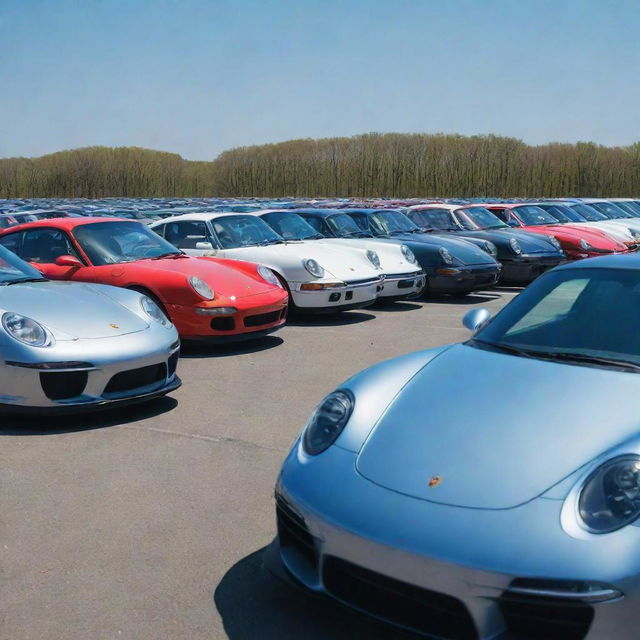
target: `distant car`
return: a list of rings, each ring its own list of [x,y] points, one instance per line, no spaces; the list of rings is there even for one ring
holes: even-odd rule
[[[426,294],[445,294],[462,297],[474,291],[493,287],[498,281],[502,272],[502,267],[490,254],[469,242],[453,238],[434,236],[424,233],[402,213],[393,210],[375,209],[343,209],[342,211],[354,220],[361,230],[372,235],[377,239],[384,239],[388,242],[401,242],[409,247],[416,257],[427,277]]]
[[[34,263],[48,278],[110,284],[135,290],[150,296],[170,318],[184,339],[224,342],[250,339],[278,330],[286,321],[288,295],[272,271],[257,264],[213,258],[203,260],[187,256],[154,233],[145,225],[136,221],[82,217],[46,220],[10,228],[0,233],[0,244],[27,261]]]
[[[413,206],[405,213],[421,230],[450,233],[465,239],[473,237],[491,242],[496,248],[495,258],[503,265],[501,283],[528,283],[544,272],[562,263],[566,258],[559,244],[555,239],[513,229],[482,207],[453,205],[441,203],[436,204]],[[483,216],[488,224],[482,229],[469,229],[464,226],[466,214],[476,218]],[[455,217],[457,210],[460,217]]]
[[[556,238],[559,242],[568,259],[572,260],[616,253],[624,253],[629,251],[629,247],[599,229],[576,226],[569,224],[560,224],[554,216],[534,204],[522,203],[507,203],[503,204],[488,204],[485,208],[512,227],[529,231]]]
[[[288,242],[258,216],[250,214],[205,212],[182,215],[152,224],[151,228],[175,246],[189,254],[197,256],[211,255],[240,260],[249,260],[265,265],[274,272],[289,291],[292,305],[299,311],[309,313],[330,313],[365,307],[374,303],[384,283],[375,255],[368,255],[363,251],[347,247],[323,245],[316,242]]]
[[[0,229],[4,229],[18,224],[18,222],[14,216],[10,214],[2,214],[0,217]]]
[[[53,412],[87,411],[150,400],[177,389],[181,383],[175,372],[180,345],[176,329],[152,299],[137,292],[100,285],[48,281],[39,271],[0,246],[0,394],[0,410],[32,411],[38,414]]]
[[[421,271],[414,253],[403,243],[389,243],[361,236],[365,235],[360,231],[360,237],[346,234],[341,237],[327,223],[338,215],[334,210],[312,209],[302,210],[269,210],[261,211],[256,214],[268,224],[287,241],[315,241],[323,244],[344,246],[368,252],[373,252],[378,256],[379,268],[384,276],[383,288],[378,294],[378,301],[400,300],[414,297],[422,293],[426,283],[425,274]],[[345,218],[358,230],[357,225],[345,214]]]
[[[472,309],[465,318],[465,326],[476,333],[466,342],[408,354],[373,366],[341,384],[317,405],[281,468],[275,489],[278,538],[266,559],[279,558],[286,568],[284,575],[317,594],[324,594],[364,613],[435,638],[476,639],[519,638],[571,640],[636,640],[640,591],[640,424],[638,420],[640,341],[637,316],[640,305],[640,257],[634,254],[598,258],[561,266],[541,276],[491,320],[487,310]]]

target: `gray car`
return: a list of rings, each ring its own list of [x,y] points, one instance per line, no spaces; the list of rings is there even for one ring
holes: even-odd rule
[[[269,557],[278,558],[297,583],[366,613],[435,638],[490,640],[500,638],[635,640],[638,636],[640,589],[640,337],[637,312],[640,307],[640,256],[629,255],[594,258],[554,269],[541,276],[491,320],[486,310],[472,309],[464,322],[475,334],[467,342],[401,356],[353,376],[323,400],[309,420],[284,463],[276,487],[278,538]]]
[[[157,305],[149,298],[131,290],[102,285],[47,280],[40,272],[0,246],[0,410],[14,412],[52,412],[86,411],[152,399],[176,389],[182,384],[176,373],[180,345],[177,331]]]

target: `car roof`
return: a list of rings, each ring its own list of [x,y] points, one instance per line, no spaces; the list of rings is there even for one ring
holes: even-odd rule
[[[588,268],[621,269],[632,270],[640,270],[640,253],[634,253],[603,256],[586,259],[568,263],[564,265],[555,268],[554,271],[559,270],[566,270]]]
[[[3,235],[8,235],[11,233],[28,229],[33,229],[41,227],[53,227],[63,229],[68,231],[76,227],[89,224],[107,224],[119,221],[139,224],[147,226],[135,220],[116,218],[106,218],[84,217],[79,218],[71,217],[62,217],[58,218],[44,219],[17,225],[10,227],[3,231]]]
[[[256,212],[224,212],[210,211],[208,212],[201,212],[187,213],[164,218],[161,220],[152,224],[152,227],[177,221],[205,221],[225,217],[237,217],[239,216],[254,217]]]

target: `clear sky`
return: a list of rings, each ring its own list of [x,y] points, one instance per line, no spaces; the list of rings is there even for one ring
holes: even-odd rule
[[[640,2],[631,0],[0,0],[0,156],[34,155],[88,145],[134,145],[177,152],[189,159],[211,159],[226,148],[298,138],[349,135],[366,132],[493,133],[518,137],[530,143],[587,140],[609,145],[626,145],[640,139]]]

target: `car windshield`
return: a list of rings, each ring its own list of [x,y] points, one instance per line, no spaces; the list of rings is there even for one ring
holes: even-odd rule
[[[508,229],[511,228],[491,212],[483,207],[470,207],[456,210],[453,215],[462,227],[467,230],[488,229],[499,229],[504,228]]]
[[[338,237],[348,236],[359,237],[371,237],[371,234],[362,230],[354,220],[348,215],[343,213],[341,214],[331,215],[326,220],[329,227]]]
[[[211,223],[222,248],[229,249],[251,246],[262,246],[272,244],[285,243],[283,237],[276,233],[267,223],[257,216],[249,215],[229,215],[212,219]]]
[[[437,229],[449,231],[453,231],[458,229],[449,210],[445,209],[429,209],[427,210],[421,210],[411,211],[409,214],[410,219],[421,228],[426,229]]]
[[[543,209],[534,205],[518,206],[514,210],[515,215],[527,226],[533,226],[551,224],[557,224],[558,220],[552,215]]]
[[[607,220],[608,218],[592,207],[588,205],[584,204],[574,204],[567,207],[576,212],[588,221],[600,221]]]
[[[612,203],[604,202],[599,202],[595,203],[589,203],[590,205],[609,219],[631,218],[632,216],[624,211],[620,208]]]
[[[73,230],[73,235],[93,265],[98,266],[109,264],[128,262],[148,258],[156,258],[168,255],[181,255],[182,253],[143,224],[135,221],[108,221],[76,226]]]
[[[627,201],[621,201],[614,203],[619,207],[625,210],[630,216],[635,217],[640,217],[640,206],[633,202]]]
[[[387,211],[376,212],[371,215],[372,219],[381,232],[387,235],[396,235],[406,233],[415,233],[421,230],[404,215],[398,212]]]
[[[640,332],[638,328],[638,310],[640,306],[640,271],[628,269],[583,268],[552,271],[541,277],[528,287],[471,340],[472,346],[497,349],[524,356],[606,366],[629,366],[640,369]]]
[[[0,284],[6,284],[28,280],[46,280],[41,272],[16,256],[16,255],[4,247],[0,245]]]
[[[266,223],[286,240],[295,240],[318,239],[325,237],[313,228],[308,222],[298,215],[293,213],[275,212],[266,214],[261,217]]]
[[[556,220],[562,223],[575,222],[584,222],[585,220],[576,212],[567,207],[559,205],[544,205],[539,208],[543,208],[546,212],[551,214]]]

